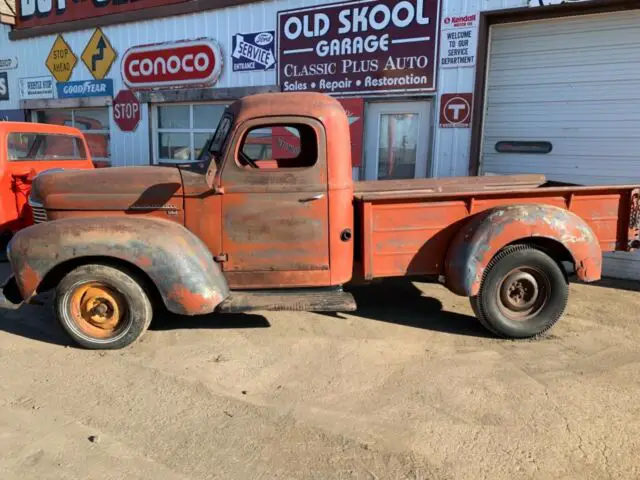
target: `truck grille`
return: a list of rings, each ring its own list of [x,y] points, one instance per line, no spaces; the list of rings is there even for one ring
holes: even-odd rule
[[[42,223],[48,221],[48,217],[47,212],[43,205],[39,203],[34,201],[30,197],[29,204],[32,210],[33,219],[34,223]]]

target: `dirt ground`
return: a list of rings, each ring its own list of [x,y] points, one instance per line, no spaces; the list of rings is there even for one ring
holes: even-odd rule
[[[630,287],[617,282],[600,286],[572,285],[569,312],[544,340],[508,342],[490,337],[473,319],[466,299],[453,296],[439,286],[399,283],[356,293],[362,308],[357,315],[327,315],[291,312],[200,318],[159,317],[141,342],[124,351],[94,352],[71,347],[53,318],[50,306],[29,306],[18,312],[2,312],[0,322],[0,479],[269,479],[273,478],[440,479],[545,479],[640,478],[640,327],[638,320],[640,293],[611,287]]]

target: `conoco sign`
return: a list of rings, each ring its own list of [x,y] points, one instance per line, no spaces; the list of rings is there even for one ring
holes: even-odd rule
[[[436,72],[439,32],[440,0],[356,0],[278,12],[278,81],[284,91],[320,91],[332,94],[368,94],[430,92],[436,90]]]
[[[174,88],[200,86],[211,86],[216,83],[222,72],[223,58],[220,48],[213,39],[198,39],[189,41],[144,45],[133,47],[126,51],[121,62],[122,75],[124,83],[131,89]]]

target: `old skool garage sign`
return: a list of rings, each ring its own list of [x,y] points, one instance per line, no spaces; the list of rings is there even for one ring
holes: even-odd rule
[[[188,86],[210,86],[216,83],[222,71],[223,59],[218,43],[211,39],[198,39],[187,41],[136,46],[126,51],[123,57],[121,65],[124,83],[132,89],[173,88]]]

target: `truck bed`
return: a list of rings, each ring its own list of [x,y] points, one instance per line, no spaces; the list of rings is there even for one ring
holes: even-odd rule
[[[527,204],[550,205],[568,210],[582,218],[593,230],[603,252],[635,250],[640,243],[640,185],[604,186],[545,186],[544,177],[519,176],[515,177],[483,177],[454,179],[437,179],[391,182],[360,182],[355,189],[356,237],[356,262],[360,265],[359,272],[364,279],[410,275],[443,275],[445,255],[455,235],[470,217],[495,207]]]

